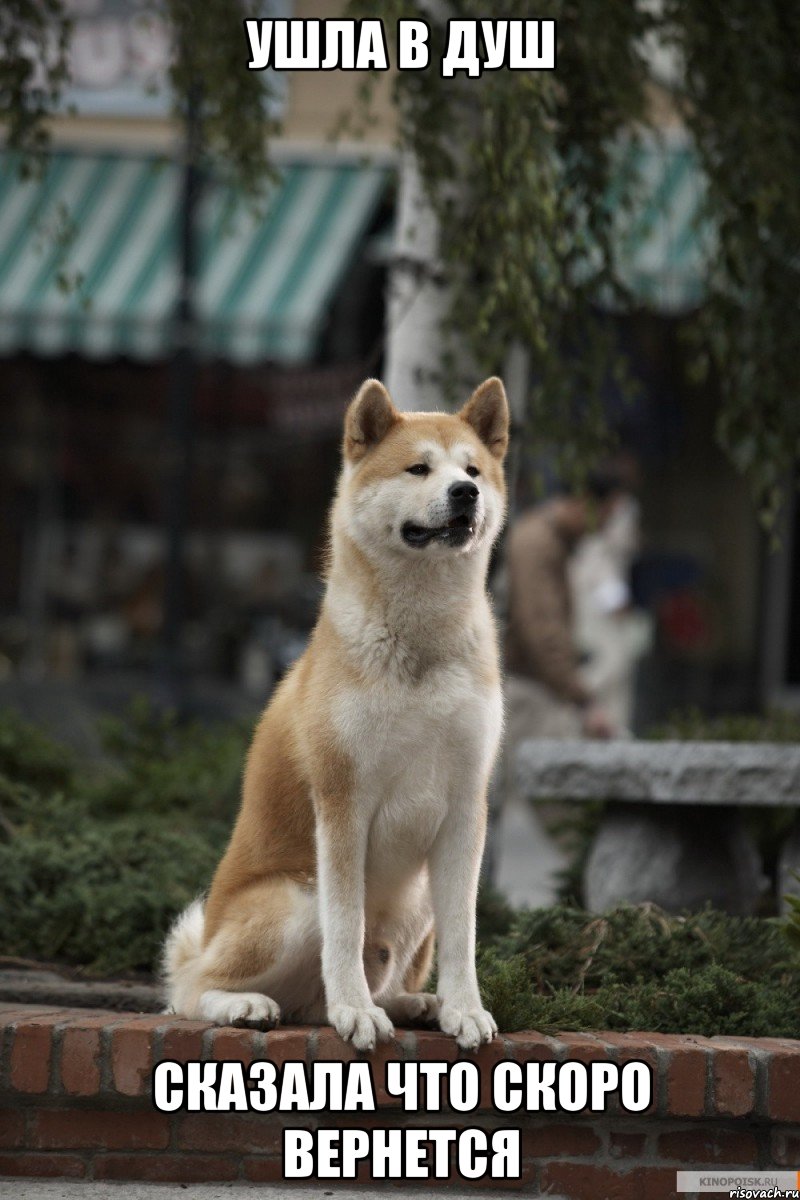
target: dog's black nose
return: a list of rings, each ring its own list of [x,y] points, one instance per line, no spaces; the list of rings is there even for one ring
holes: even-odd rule
[[[452,507],[462,511],[467,510],[475,505],[479,494],[479,489],[473,482],[466,480],[451,484],[448,490],[448,494]]]

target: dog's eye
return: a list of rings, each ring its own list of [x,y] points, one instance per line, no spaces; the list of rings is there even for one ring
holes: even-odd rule
[[[418,463],[406,468],[407,472],[413,475],[422,476],[427,476],[430,472],[430,467],[424,463]]]
[[[480,471],[476,466],[472,465],[468,465],[465,469],[467,474],[471,477],[474,478],[480,475]]]

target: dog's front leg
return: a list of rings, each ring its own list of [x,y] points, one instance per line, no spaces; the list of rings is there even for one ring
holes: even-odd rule
[[[482,1007],[475,966],[475,933],[477,892],[486,821],[486,798],[482,795],[466,804],[461,799],[452,805],[438,833],[429,858],[430,881],[438,950],[438,973],[439,1025],[444,1032],[455,1036],[460,1046],[471,1050],[490,1040],[498,1030],[493,1017]]]
[[[367,832],[366,823],[339,813],[319,813],[317,824],[318,881],[322,938],[322,972],[327,1004],[328,1019],[340,1035],[360,1050],[373,1050],[377,1040],[387,1040],[393,1035],[393,1026],[386,1012],[372,1002],[363,963],[365,920],[365,867]]]

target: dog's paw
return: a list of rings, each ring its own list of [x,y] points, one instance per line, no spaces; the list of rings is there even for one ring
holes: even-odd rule
[[[262,1029],[275,1027],[280,1019],[280,1009],[275,1001],[263,994],[213,990],[203,993],[200,999],[200,1011],[203,1018],[216,1024],[242,1026]]]
[[[432,1023],[438,1018],[439,1006],[438,998],[433,993],[401,993],[390,998],[386,1003],[386,1011],[394,1022],[401,1025],[407,1022],[415,1022]]]
[[[331,1024],[345,1041],[350,1041],[358,1050],[369,1051],[374,1049],[377,1041],[387,1041],[392,1037],[394,1032],[391,1020],[382,1008],[375,1006],[356,1007],[344,1004],[335,1004],[328,1007],[328,1018]]]
[[[479,1007],[461,1007],[443,1002],[439,1011],[439,1024],[442,1031],[455,1037],[459,1046],[465,1049],[477,1049],[481,1043],[490,1042],[497,1032],[497,1026],[490,1013]]]

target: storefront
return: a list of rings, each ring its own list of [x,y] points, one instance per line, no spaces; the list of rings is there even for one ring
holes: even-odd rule
[[[165,427],[175,348],[188,345],[194,360],[186,555],[190,578],[186,617],[208,623],[212,612],[225,614],[223,646],[207,647],[198,665],[236,673],[238,651],[228,646],[261,611],[285,613],[306,572],[312,572],[335,470],[342,410],[382,343],[384,269],[370,258],[370,239],[387,221],[390,171],[329,153],[285,160],[265,199],[255,203],[207,176],[197,206],[197,280],[191,325],[177,321],[180,167],[153,157],[57,151],[39,177],[23,181],[8,160],[0,176],[0,375],[6,398],[2,413],[3,507],[10,515],[0,544],[3,614],[16,631],[4,655],[68,673],[91,664],[111,649],[140,662],[154,652],[162,614],[166,462]]]

